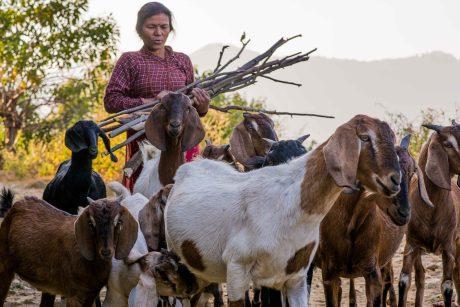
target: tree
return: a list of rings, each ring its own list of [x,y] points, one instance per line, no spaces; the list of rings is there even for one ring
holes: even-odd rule
[[[23,131],[32,135],[37,131],[44,131],[60,121],[49,121],[49,117],[58,109],[57,105],[65,103],[59,95],[72,89],[72,86],[91,86],[91,84],[69,79],[65,75],[85,75],[87,80],[89,75],[107,69],[109,61],[115,53],[118,34],[117,26],[111,16],[100,18],[83,18],[84,13],[88,10],[88,0],[2,0],[0,4],[0,56],[0,120],[4,122],[5,132],[3,143],[9,150],[13,149],[19,132]],[[68,81],[63,89],[62,82]]]

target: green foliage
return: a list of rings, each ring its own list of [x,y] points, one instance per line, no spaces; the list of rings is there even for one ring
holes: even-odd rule
[[[92,97],[88,92],[95,89],[89,83],[85,83],[90,75],[96,76],[110,68],[111,59],[115,52],[118,30],[112,17],[94,18],[83,19],[83,16],[88,8],[88,0],[38,0],[2,0],[0,4],[0,38],[0,82],[3,89],[0,99],[0,117],[3,118],[6,130],[4,143],[12,150],[19,131],[24,130],[25,137],[50,137],[46,134],[54,127],[57,121],[49,121],[49,116],[51,117],[64,108],[62,98],[66,98],[66,92],[73,91],[86,92],[86,96],[80,96],[86,104]],[[84,81],[76,80],[66,80],[63,72],[69,72],[71,68],[74,75],[85,76]],[[76,108],[67,108],[71,114]],[[76,113],[81,115],[83,107]]]

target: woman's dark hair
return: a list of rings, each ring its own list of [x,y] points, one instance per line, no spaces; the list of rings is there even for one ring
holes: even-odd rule
[[[173,16],[171,11],[165,6],[161,3],[157,2],[148,2],[141,7],[138,13],[138,16],[136,26],[136,30],[139,36],[142,32],[142,27],[145,20],[150,17],[159,14],[164,14],[168,16],[169,20],[169,25],[172,32],[174,32],[173,22]]]

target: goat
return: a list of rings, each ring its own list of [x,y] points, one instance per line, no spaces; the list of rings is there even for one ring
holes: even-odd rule
[[[12,202],[13,204],[14,194],[11,190],[6,188],[7,187],[3,187],[2,192],[0,198],[4,200],[5,201],[0,202],[0,217],[3,218],[9,210],[11,207]]]
[[[410,205],[407,195],[412,176],[416,173],[418,178],[419,188],[427,205],[433,206],[427,197],[422,173],[408,151],[410,135],[402,139],[400,146],[396,148],[402,175],[400,186],[400,192],[392,198],[366,192],[362,190],[349,195],[342,193],[320,224],[320,241],[314,263],[320,267],[322,271],[324,291],[327,306],[340,306],[340,277],[344,277],[352,279],[362,275],[365,279],[367,302],[367,306],[380,306],[385,303],[382,293],[383,286],[381,271],[391,259],[399,246],[405,232],[405,226],[410,220]],[[389,283],[385,285],[388,291],[392,291],[392,279],[390,274]],[[392,305],[396,306],[395,296]],[[351,293],[355,288],[351,286]],[[350,297],[357,296],[352,293]]]
[[[59,166],[55,176],[48,184],[45,189],[43,195],[43,199],[55,207],[71,214],[77,214],[78,210],[78,206],[85,206],[88,204],[87,197],[94,199],[106,198],[106,191],[104,183],[99,174],[92,170],[92,160],[97,157],[98,151],[97,145],[98,135],[103,139],[106,149],[110,152],[110,141],[103,131],[93,121],[79,121],[72,127],[67,130],[65,136],[65,146],[72,151],[72,155],[71,159],[63,162]],[[111,157],[112,161],[116,162],[117,158],[111,152]]]
[[[46,202],[34,197],[28,197],[15,203],[5,217],[0,227],[0,281],[0,305],[3,305],[15,273],[40,291],[56,295],[66,296],[69,306],[91,306],[100,290],[106,283],[109,276],[112,258],[121,259],[127,257],[137,237],[137,222],[125,208],[120,206],[117,200],[100,199],[95,201],[88,199],[89,205],[77,216],[71,215],[54,207]],[[3,198],[2,202],[10,200]]]
[[[278,141],[277,135],[274,129],[274,123],[268,116],[263,113],[256,114],[246,113],[246,112],[242,114],[244,118],[242,122],[237,125],[233,130],[230,139],[230,151],[235,160],[242,165],[245,171],[253,169],[254,162],[251,159],[259,160],[265,156],[269,149],[270,145],[262,139],[266,138],[274,141]]]
[[[320,223],[342,191],[351,192],[358,189],[357,179],[369,190],[391,197],[399,192],[401,176],[394,144],[394,133],[385,122],[362,115],[358,115],[337,129],[327,141],[309,153],[282,165],[264,168],[241,174],[225,163],[204,159],[182,165],[176,173],[174,186],[169,196],[165,214],[165,228],[168,247],[177,254],[197,277],[208,282],[226,283],[231,306],[244,306],[244,292],[251,281],[257,286],[265,286],[285,291],[290,307],[308,305],[305,276],[318,244],[319,228]]]
[[[444,126],[426,124],[422,126],[434,131],[420,152],[418,164],[423,173],[426,188],[429,198],[434,205],[433,209],[427,208],[420,192],[415,185],[411,185],[409,196],[412,205],[411,216],[406,235],[406,243],[404,251],[403,266],[400,274],[399,285],[399,306],[405,306],[407,299],[407,294],[410,287],[412,268],[415,267],[416,294],[415,306],[423,306],[424,280],[424,270],[421,257],[422,250],[437,254],[442,253],[443,273],[441,288],[445,306],[451,306],[453,291],[453,275],[455,255],[454,241],[456,234],[456,214],[451,193],[451,178],[456,174],[460,174],[460,125]]]
[[[204,149],[202,151],[201,156],[204,158],[217,160],[226,162],[230,164],[235,164],[235,159],[231,153],[230,150],[230,145],[228,144],[218,146],[212,144],[211,140],[206,140],[206,145]]]
[[[137,180],[133,190],[136,193],[140,193],[149,198],[156,194],[161,187],[174,182],[173,178],[177,168],[185,162],[183,153],[197,145],[204,137],[205,133],[198,114],[187,96],[183,94],[169,93],[153,108],[145,124],[146,137],[149,142],[161,151],[159,160],[148,168],[145,164],[140,177]],[[147,179],[151,181],[150,185],[144,183]],[[157,177],[158,175],[158,182],[153,183]],[[143,176],[142,173],[147,174]]]

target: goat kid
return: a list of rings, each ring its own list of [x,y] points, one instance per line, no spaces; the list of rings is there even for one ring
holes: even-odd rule
[[[70,306],[91,306],[102,287],[106,284],[111,267],[111,262],[113,255],[117,260],[127,257],[137,237],[137,222],[125,208],[120,206],[117,200],[100,199],[95,201],[89,199],[89,204],[79,216],[70,215],[35,197],[27,197],[15,203],[7,214],[0,227],[0,281],[0,305],[3,305],[15,273],[40,291],[56,295],[62,295],[68,298],[66,303]]]
[[[397,155],[394,146],[394,134],[386,123],[363,115],[358,115],[337,129],[330,139],[311,152],[286,164],[264,168],[247,173],[239,173],[226,164],[206,159],[192,162],[181,166],[176,174],[174,186],[169,196],[165,214],[166,238],[169,247],[183,259],[188,268],[198,277],[209,282],[226,283],[231,306],[244,306],[244,291],[248,289],[250,280],[257,286],[265,286],[285,291],[290,307],[308,305],[305,276],[318,244],[320,223],[342,191],[351,192],[358,189],[357,180],[370,190],[390,197],[398,193],[401,178]]]
[[[412,268],[415,267],[416,294],[415,306],[423,306],[424,283],[425,275],[421,257],[422,252],[425,251],[437,254],[442,254],[443,274],[441,289],[445,306],[451,306],[453,291],[453,275],[455,260],[455,249],[454,242],[456,235],[456,227],[457,223],[455,207],[452,200],[451,189],[451,177],[460,174],[460,125],[453,124],[452,126],[443,126],[428,124],[422,126],[435,131],[420,152],[418,164],[423,173],[426,189],[429,197],[435,208],[427,207],[420,191],[415,184],[411,185],[409,193],[410,201],[412,205],[411,216],[406,236],[406,243],[404,251],[403,266],[400,274],[399,285],[399,306],[406,306],[407,294],[410,287]]]
[[[413,175],[417,174],[420,191],[427,205],[433,207],[427,196],[422,173],[408,151],[410,135],[402,139],[400,146],[396,148],[402,175],[399,193],[391,198],[376,194],[371,194],[362,190],[351,194],[341,194],[322,222],[320,228],[320,242],[314,263],[320,267],[322,271],[324,291],[327,306],[340,306],[341,297],[340,277],[351,278],[351,279],[362,276],[365,278],[367,306],[379,306],[386,304],[386,300],[382,299],[383,280],[381,270],[388,264],[401,243],[408,222],[410,218],[410,204],[408,198],[408,189]],[[387,291],[392,291],[392,277],[390,273],[386,286]],[[392,306],[396,306],[396,300],[393,296]],[[351,293],[350,298],[356,297],[355,293]],[[354,292],[354,287],[349,291]]]
[[[135,193],[140,193],[149,198],[156,194],[160,188],[168,184],[174,183],[173,178],[178,167],[184,163],[184,152],[194,147],[204,138],[205,132],[197,112],[186,95],[171,93],[162,98],[160,102],[152,110],[145,124],[146,136],[148,141],[161,151],[161,154],[158,162],[152,162],[149,168],[145,163],[140,176],[136,182],[133,189]],[[147,185],[146,181],[151,181]]]

